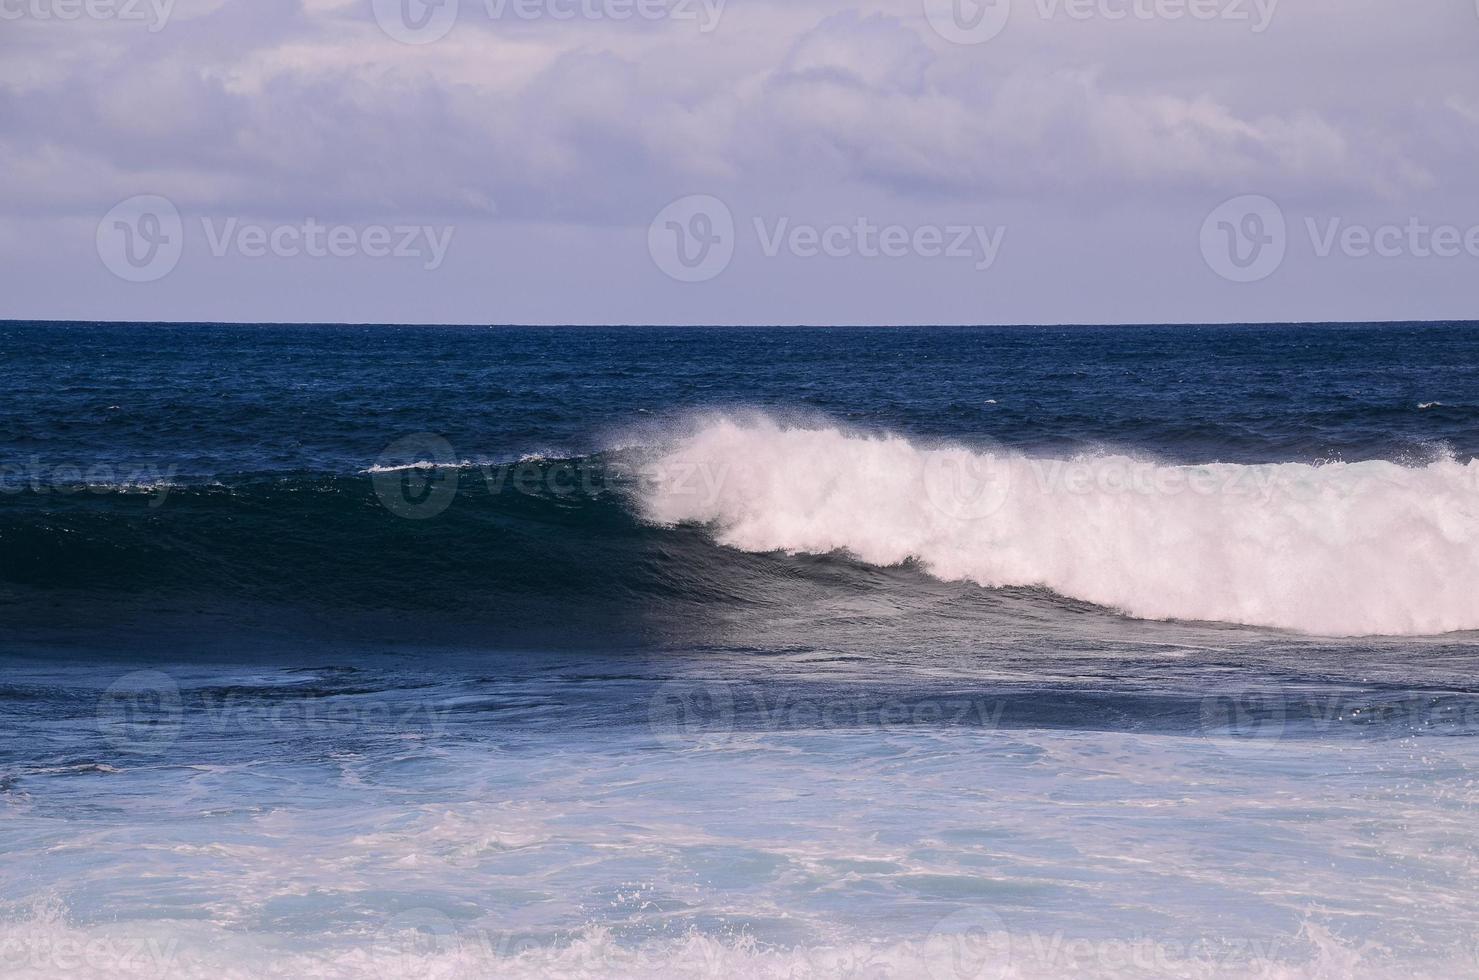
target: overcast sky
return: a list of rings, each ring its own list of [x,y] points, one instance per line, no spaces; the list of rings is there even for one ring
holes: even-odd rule
[[[289,0],[0,0],[0,318],[559,323],[1014,323],[1479,318],[1479,7],[1474,0],[1094,0],[909,0],[855,4],[818,0]]]

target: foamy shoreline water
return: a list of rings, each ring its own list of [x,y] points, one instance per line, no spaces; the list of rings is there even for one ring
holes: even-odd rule
[[[436,914],[406,913],[404,930],[387,930],[360,946],[328,938],[324,951],[292,952],[282,949],[303,944],[287,937],[247,936],[180,921],[82,929],[48,917],[0,926],[0,967],[14,980],[177,980],[286,978],[424,980],[491,977],[542,978],[606,977],[621,980],[666,976],[731,977],[743,980],[844,980],[848,978],[960,980],[999,978],[1110,977],[1265,978],[1269,980],[1329,980],[1346,977],[1476,976],[1479,968],[1465,960],[1393,963],[1372,952],[1346,946],[1315,927],[1294,942],[1232,945],[1167,943],[1150,937],[1094,939],[984,931],[948,932],[914,941],[771,949],[749,940],[725,941],[693,935],[675,941],[623,946],[602,929],[545,944],[526,938],[511,940],[474,930],[444,931]]]
[[[354,670],[161,665],[116,679],[118,664],[71,672],[97,682],[63,697],[51,662],[8,664],[8,680],[86,710],[70,720],[10,717],[22,743],[54,746],[46,765],[8,763],[0,873],[11,884],[0,908],[0,964],[8,976],[428,978],[697,976],[931,978],[1094,976],[1295,977],[1466,975],[1472,932],[1476,756],[1469,738],[1479,715],[1459,711],[1441,727],[1329,686],[1345,706],[1315,726],[1290,703],[1233,695],[1205,700],[1182,722],[1165,718],[1175,692],[1091,701],[1061,691],[1055,729],[1011,721],[1016,702],[1034,696],[1018,679],[997,694],[1009,710],[956,711],[976,702],[940,664],[907,684],[908,704],[867,688],[882,662],[826,667],[833,680],[788,687],[783,676],[823,669],[804,653],[765,659],[736,650],[723,670],[778,673],[753,717],[742,685],[692,670],[642,679],[617,656],[539,669],[486,657],[410,665],[362,658]],[[1179,658],[1139,669],[1193,671],[1205,687],[1220,671]],[[1100,713],[1128,715],[1110,731]]]

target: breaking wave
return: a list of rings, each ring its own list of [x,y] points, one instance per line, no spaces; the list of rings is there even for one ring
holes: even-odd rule
[[[655,524],[709,524],[719,543],[749,552],[843,553],[879,567],[915,562],[936,577],[993,587],[1036,586],[1145,619],[1216,621],[1337,636],[1438,634],[1479,628],[1479,462],[1440,458],[1417,466],[1392,462],[1175,465],[1114,453],[1055,460],[1006,451],[921,443],[896,435],[860,433],[821,423],[790,424],[756,414],[706,418],[675,440],[653,461],[639,499],[642,514]]]

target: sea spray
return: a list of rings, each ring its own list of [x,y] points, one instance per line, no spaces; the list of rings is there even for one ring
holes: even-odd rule
[[[1111,453],[1056,461],[1025,454],[919,443],[897,435],[858,433],[831,426],[789,426],[764,416],[738,418],[715,416],[676,441],[658,460],[639,505],[645,518],[659,524],[710,523],[720,543],[750,552],[846,553],[873,565],[894,565],[915,559],[934,576],[995,587],[1038,586],[1141,618],[1220,621],[1337,636],[1435,634],[1479,628],[1479,463],[1444,458],[1416,467],[1387,462],[1170,465]],[[678,463],[726,474],[718,484],[697,493],[693,484],[664,483],[660,475],[684,470]]]

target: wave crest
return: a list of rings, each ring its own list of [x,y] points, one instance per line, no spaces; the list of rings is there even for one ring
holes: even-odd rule
[[[640,501],[643,517],[658,524],[710,523],[720,543],[750,552],[846,553],[875,566],[916,561],[936,577],[993,587],[1036,586],[1142,618],[1217,621],[1334,636],[1437,634],[1479,628],[1479,462],[1444,458],[1417,467],[1388,462],[1176,465],[1114,454],[1051,460],[1013,452],[924,445],[896,435],[859,433],[824,424],[788,425],[766,416],[708,418],[664,450],[647,473]]]

